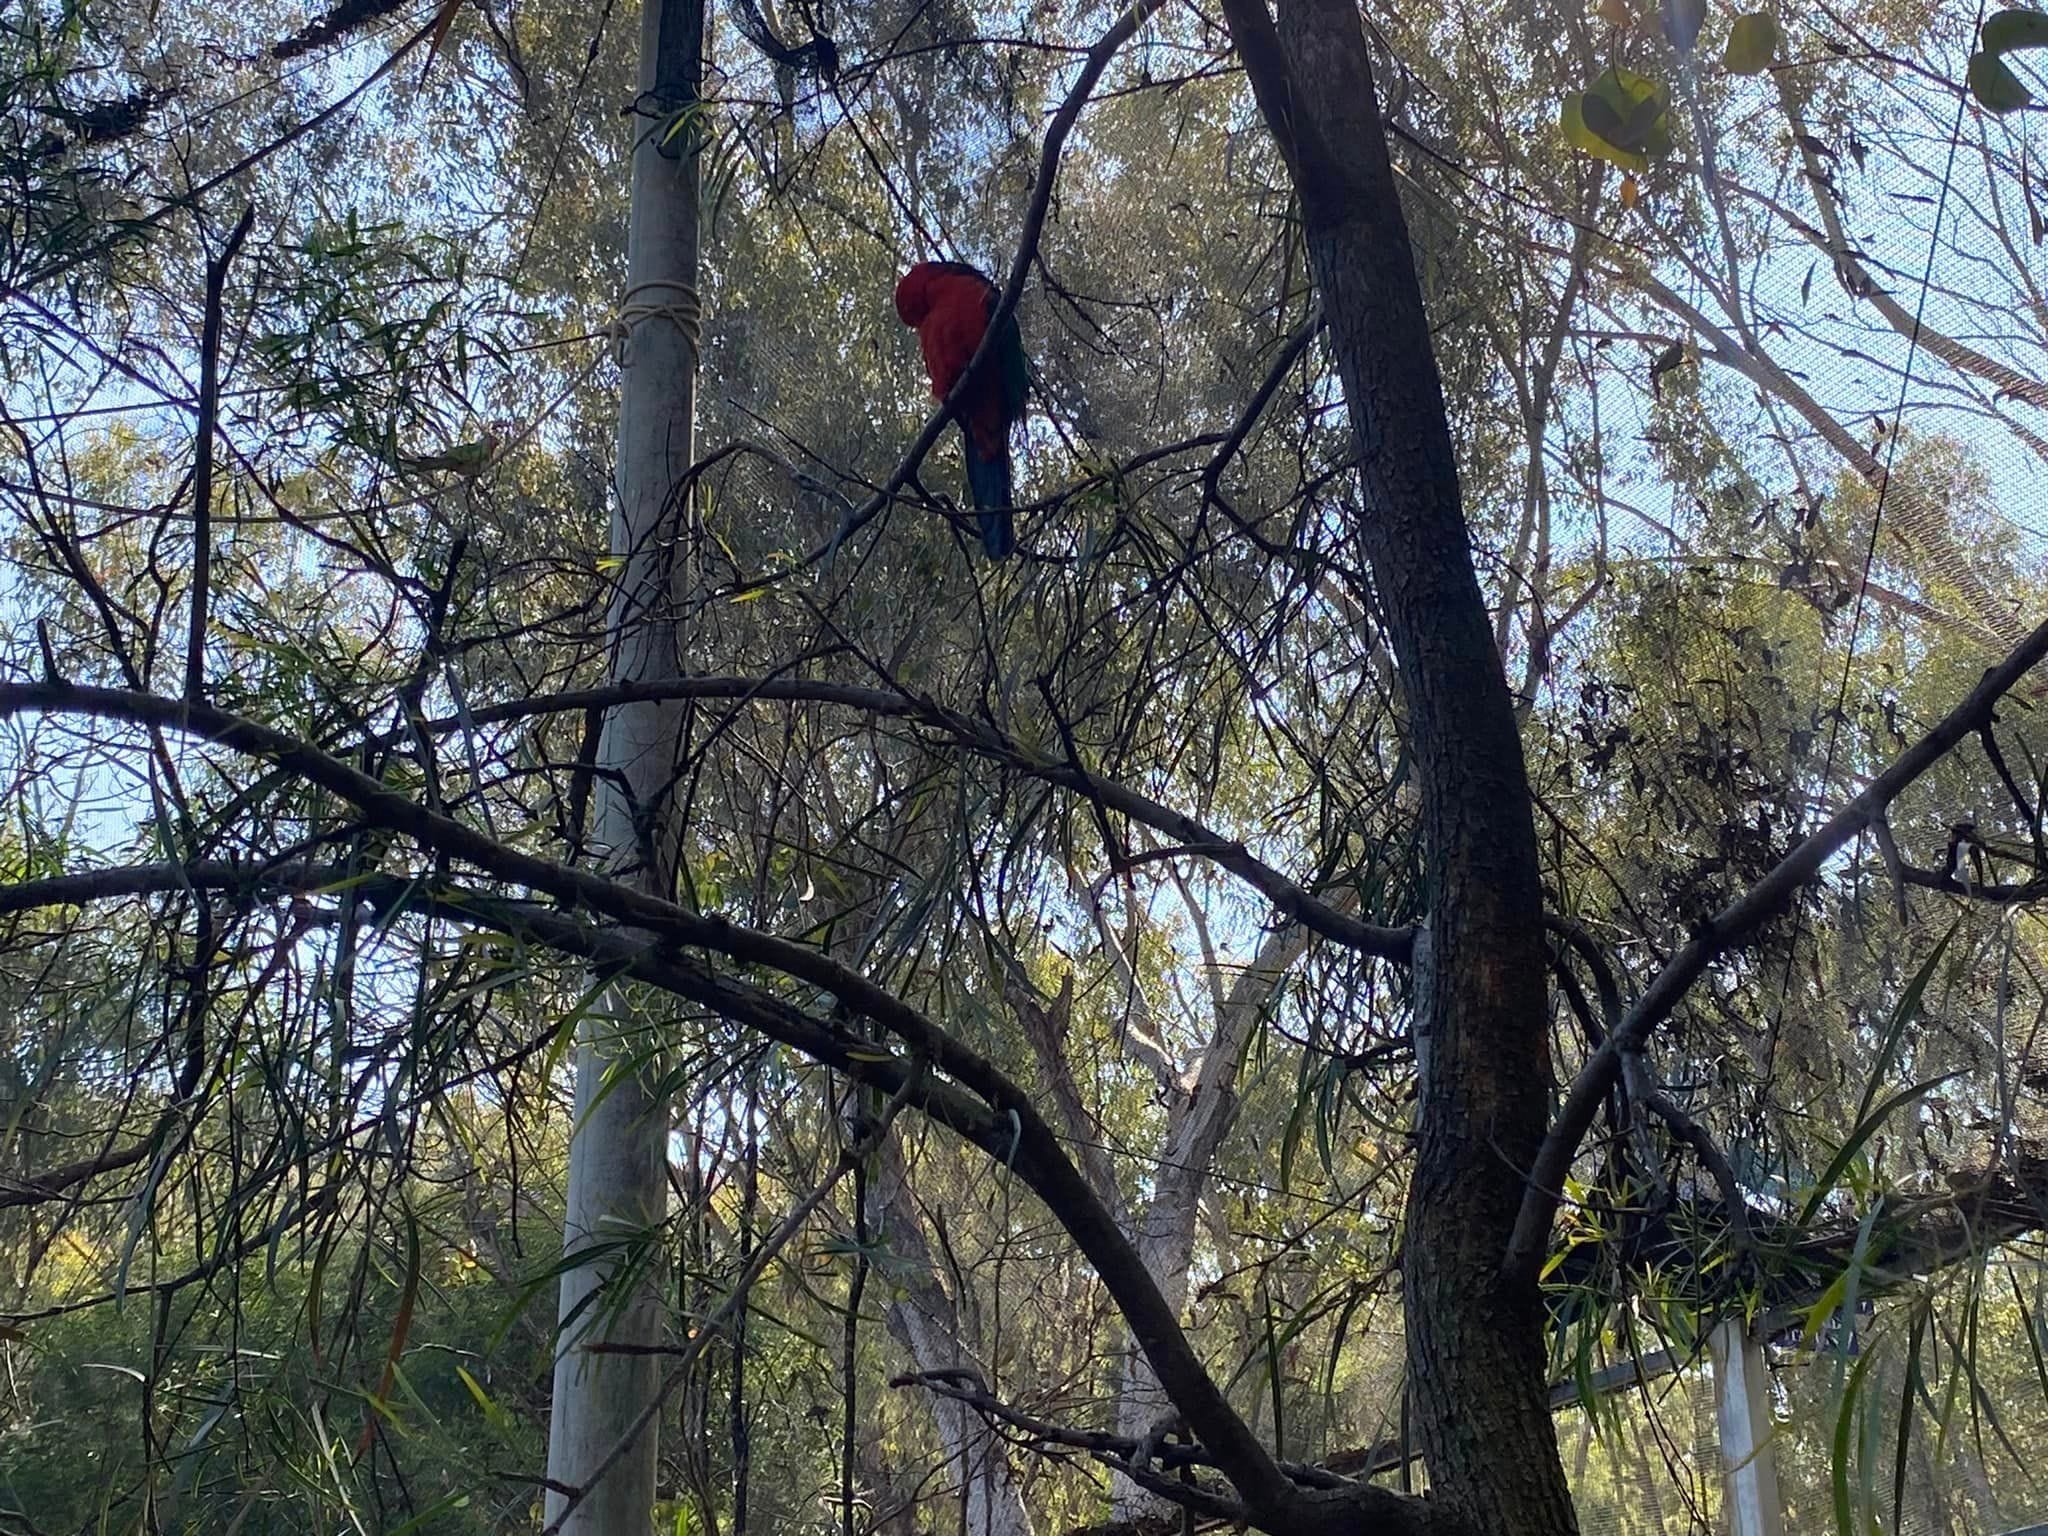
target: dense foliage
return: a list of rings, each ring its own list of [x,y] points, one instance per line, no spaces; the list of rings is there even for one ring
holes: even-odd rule
[[[1369,506],[1302,203],[1222,23],[1197,4],[1152,7],[1081,105],[1073,81],[1128,7],[737,0],[712,10],[704,102],[673,130],[703,169],[698,467],[675,497],[677,911],[706,925],[654,946],[688,987],[635,973],[634,1061],[672,1105],[669,1218],[609,1257],[660,1281],[678,1388],[662,1409],[660,1530],[1058,1532],[1165,1508],[1120,1476],[1168,1403],[1072,1228],[1003,1151],[861,1076],[904,1044],[883,1010],[719,934],[770,935],[860,978],[1026,1089],[1241,1417],[1277,1457],[1413,1488],[1399,1252],[1416,1152],[1415,930],[1436,912],[1406,665],[1358,533]],[[617,871],[591,832],[611,652],[613,439],[623,348],[636,28],[629,7],[535,0],[226,8],[29,0],[0,27],[0,1531],[538,1531],[560,1273],[576,1030],[626,970],[620,913],[550,870]],[[1567,1466],[1585,1530],[1676,1531],[1718,1503],[1710,1430],[1658,1428],[1723,1317],[1750,1319],[1781,1346],[1785,1497],[1799,1528],[1995,1528],[2046,1508],[2026,1470],[2048,1396],[2041,1283],[2048,867],[2038,672],[1894,786],[1886,773],[2035,630],[2048,581],[2035,488],[2048,464],[2039,172],[1972,13],[1919,1],[1706,16],[1695,43],[1657,5],[1439,2],[1363,14],[1449,418],[1471,547],[1521,733],[1549,916],[1553,1104],[1689,943],[1726,938],[1573,1139],[1541,1273]],[[936,255],[1019,276],[1035,413],[1018,451],[1019,555],[982,560],[952,440],[903,465],[932,404],[889,295],[907,263]],[[1716,924],[1855,795],[1884,800],[1746,930]],[[735,1300],[759,1245],[828,1179],[811,1219]],[[797,1047],[798,1020],[858,1038],[850,1061]],[[1053,168],[1040,153],[1063,102],[1080,112]]]

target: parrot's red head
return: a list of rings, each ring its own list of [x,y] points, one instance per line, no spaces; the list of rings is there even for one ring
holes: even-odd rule
[[[895,304],[900,320],[907,326],[916,327],[922,323],[929,311],[932,303],[931,284],[937,272],[933,264],[925,262],[912,266],[901,278],[895,288]]]

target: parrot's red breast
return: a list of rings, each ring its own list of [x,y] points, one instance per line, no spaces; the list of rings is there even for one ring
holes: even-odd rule
[[[917,332],[934,399],[942,401],[950,394],[979,347],[998,294],[993,284],[977,272],[950,263],[924,262],[911,267],[898,282],[894,296],[900,320]],[[991,366],[983,368],[969,397],[962,401],[958,413],[983,454],[1006,453],[1008,432],[1013,420],[1006,398],[1002,368]]]
[[[985,550],[992,560],[1004,559],[1014,547],[1013,507],[1014,483],[1009,440],[1013,426],[1025,419],[1030,381],[1029,368],[1015,316],[1008,317],[992,341],[988,359],[956,401],[952,412],[963,434],[964,467]],[[990,279],[970,266],[951,262],[922,262],[908,270],[896,285],[895,300],[900,320],[917,331],[934,398],[943,402],[952,396],[981,345],[1001,296]]]

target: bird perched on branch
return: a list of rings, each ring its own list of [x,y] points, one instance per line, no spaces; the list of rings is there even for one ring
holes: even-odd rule
[[[1010,441],[1013,427],[1024,418],[1029,375],[1015,316],[1006,318],[995,339],[994,351],[954,410],[962,431],[968,483],[986,552],[991,559],[1003,559],[1014,546]],[[952,262],[922,262],[910,268],[896,284],[895,303],[900,320],[917,331],[934,398],[944,401],[959,381],[980,344],[999,299],[999,289],[974,267]]]

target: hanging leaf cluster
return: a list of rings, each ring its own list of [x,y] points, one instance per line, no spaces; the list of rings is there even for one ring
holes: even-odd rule
[[[1565,96],[1559,126],[1569,144],[1632,173],[1646,171],[1651,158],[1667,155],[1672,147],[1669,125],[1670,92],[1662,83],[1616,65],[1605,71],[1588,91]]]
[[[1616,64],[1607,68],[1586,92],[1567,94],[1560,106],[1560,130],[1569,145],[1634,174],[1646,171],[1651,160],[1670,154],[1672,142],[1669,126],[1670,88],[1664,83]],[[1776,59],[1779,37],[1777,23],[1769,13],[1760,11],[1739,16],[1733,21],[1723,52],[1723,65],[1731,74],[1756,75],[1768,70]],[[1705,0],[1663,0],[1659,19],[1666,38],[1682,59],[1690,58],[1708,17]],[[1603,0],[1598,14],[1624,31],[1634,18],[1625,0]],[[1635,188],[1632,180],[1625,183],[1624,202],[1633,205]]]

